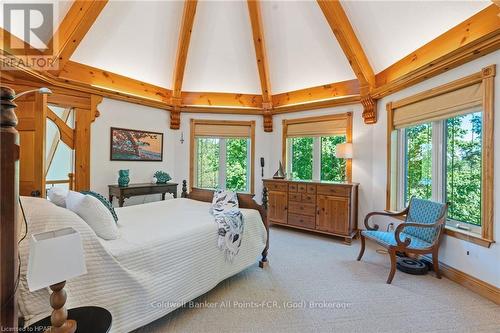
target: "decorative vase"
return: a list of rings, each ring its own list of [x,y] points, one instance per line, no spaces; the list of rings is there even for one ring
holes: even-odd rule
[[[119,170],[119,172],[118,185],[121,187],[127,187],[130,181],[129,174],[129,169],[125,169],[123,170]]]
[[[156,171],[158,172],[155,172],[154,176],[156,179],[156,183],[159,184],[166,184],[171,178],[169,174],[165,172],[161,171]]]

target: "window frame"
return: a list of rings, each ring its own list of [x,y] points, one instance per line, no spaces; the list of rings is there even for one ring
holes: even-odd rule
[[[390,102],[386,105],[387,115],[387,175],[386,198],[386,210],[392,211],[401,207],[401,177],[402,167],[400,161],[402,155],[401,144],[402,137],[399,130],[397,136],[392,136],[395,131],[394,124],[394,113],[397,108],[415,103],[482,82],[482,101],[481,105],[483,121],[482,162],[482,202],[481,213],[482,229],[480,235],[447,225],[445,227],[445,234],[489,248],[494,241],[493,236],[494,219],[493,215],[494,203],[494,186],[493,182],[494,166],[493,146],[494,142],[494,79],[496,72],[496,65],[491,65],[471,75],[406,98],[395,102]],[[439,168],[445,172],[443,157],[445,124],[443,120],[433,122],[432,144],[439,148],[433,150],[433,168]],[[439,189],[437,193],[433,193],[433,197],[443,201],[445,174],[438,174],[433,179],[433,188]],[[395,143],[397,145],[396,149],[392,150]],[[396,181],[393,187],[392,181]],[[396,159],[393,154],[397,154]],[[436,181],[438,185],[434,186]]]
[[[352,143],[352,112],[343,113],[323,116],[300,118],[290,119],[282,119],[282,161],[288,174],[290,170],[291,160],[287,157],[291,156],[291,148],[288,144],[288,126],[292,124],[296,124],[317,122],[339,120],[346,120],[346,127],[345,131],[346,139],[345,143]],[[319,180],[321,176],[321,140],[319,135],[317,140],[313,140],[313,180]],[[346,182],[352,182],[352,159],[346,159]],[[314,146],[318,146],[316,150]],[[322,135],[326,137],[328,135]]]
[[[197,119],[190,119],[190,154],[189,177],[189,191],[197,187],[195,185],[197,149],[195,127],[196,125],[239,126],[248,126],[250,129],[250,136],[247,137],[250,141],[247,147],[247,157],[249,164],[250,171],[247,175],[248,192],[240,192],[243,193],[247,193],[254,194],[255,188],[255,127],[256,121],[241,121],[219,120]],[[224,153],[221,158],[224,163],[226,158],[225,149],[225,144],[223,149],[220,148],[220,153]],[[225,175],[221,179],[221,168],[219,168],[219,181],[226,182]],[[226,139],[228,138],[222,135],[218,139]],[[225,170],[225,163],[224,168]]]

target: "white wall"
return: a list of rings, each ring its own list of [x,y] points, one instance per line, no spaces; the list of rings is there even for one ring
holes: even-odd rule
[[[359,195],[359,228],[363,227],[362,220],[369,211],[385,209],[386,173],[386,103],[397,100],[471,74],[486,66],[496,63],[500,67],[500,52],[495,52],[436,77],[384,98],[378,102],[379,121],[374,125],[364,125],[361,115],[362,109],[360,105],[332,108],[274,116],[274,131],[268,134],[263,131],[262,117],[256,116],[206,114],[196,114],[182,113],[181,118],[181,129],[177,131],[169,130],[169,115],[166,111],[105,99],[100,106],[101,115],[92,126],[91,188],[107,195],[107,184],[116,184],[118,169],[130,168],[132,182],[150,181],[154,171],[160,169],[168,171],[175,181],[181,184],[182,180],[189,178],[189,123],[191,118],[204,119],[256,120],[255,185],[256,200],[260,201],[262,189],[260,157],[265,157],[264,178],[271,177],[276,170],[281,156],[281,122],[284,117],[291,118],[348,112],[353,112],[353,140],[354,148],[353,171],[353,182],[360,182]],[[440,260],[446,264],[500,288],[500,247],[495,243],[488,249],[468,242],[445,236],[441,249]],[[164,132],[164,162],[110,162],[109,157],[109,131],[112,126]],[[500,153],[497,148],[495,159],[495,191],[500,193]],[[500,75],[496,75],[495,84],[495,108],[500,110]],[[495,146],[500,147],[500,117],[495,118]],[[495,240],[500,241],[500,230],[499,217],[495,214]],[[155,197],[129,199],[127,204],[141,203],[145,200],[159,200]],[[500,195],[495,196],[495,213],[500,206]],[[379,220],[382,230],[386,227],[387,221]],[[180,143],[180,133],[184,134],[184,144]]]
[[[108,184],[117,184],[118,170],[123,169],[130,169],[130,183],[151,182],[154,172],[160,170],[168,172],[175,181],[175,150],[174,139],[177,135],[169,129],[169,115],[167,111],[105,98],[98,108],[101,116],[92,124],[91,133],[91,189],[108,197]],[[151,131],[164,133],[163,152],[163,162],[118,161],[110,161],[110,127],[117,127]],[[126,200],[126,204],[136,204],[159,199],[159,195],[144,197],[134,197]]]
[[[370,196],[375,210],[385,209],[386,171],[386,131],[387,121],[385,106],[388,102],[398,100],[480,71],[484,67],[494,64],[498,65],[496,71],[500,70],[500,50],[438,76],[384,98],[378,102],[379,121],[373,127],[371,150],[373,155],[373,163],[372,192]],[[500,287],[500,246],[496,243],[492,244],[490,248],[483,247],[445,235],[440,251],[440,260],[450,266],[498,287]],[[495,151],[495,165],[494,170],[495,174],[494,187],[495,194],[494,203],[494,239],[500,242],[500,219],[499,215],[500,201],[500,151],[498,147]],[[500,109],[500,74],[497,73],[495,80],[495,108],[496,112],[495,119],[495,148],[500,146],[500,117],[497,113]],[[386,224],[383,220],[379,220],[382,229],[385,230]]]

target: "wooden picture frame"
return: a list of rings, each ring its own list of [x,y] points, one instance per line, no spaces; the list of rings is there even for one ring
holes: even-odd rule
[[[157,132],[122,128],[114,127],[110,127],[110,161],[131,161],[154,162],[163,162],[163,133]],[[128,144],[125,143],[122,145],[121,152],[116,140],[124,140],[125,136],[129,139],[137,140],[137,143],[129,147],[124,147]],[[149,146],[154,148],[152,149],[141,149],[141,146]]]

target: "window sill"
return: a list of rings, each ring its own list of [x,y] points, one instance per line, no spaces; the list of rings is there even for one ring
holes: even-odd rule
[[[467,231],[452,227],[447,225],[444,231],[446,235],[457,238],[461,240],[467,241],[483,247],[489,248],[494,241],[495,240],[491,240],[484,238],[477,234]]]
[[[449,236],[462,240],[470,242],[483,247],[489,248],[495,241],[481,237],[480,235],[464,230],[463,230],[446,225],[445,228],[444,233]],[[403,215],[399,216],[393,216],[392,218],[400,220],[405,221],[407,215]],[[394,213],[397,211],[386,210],[384,211],[390,213]]]

